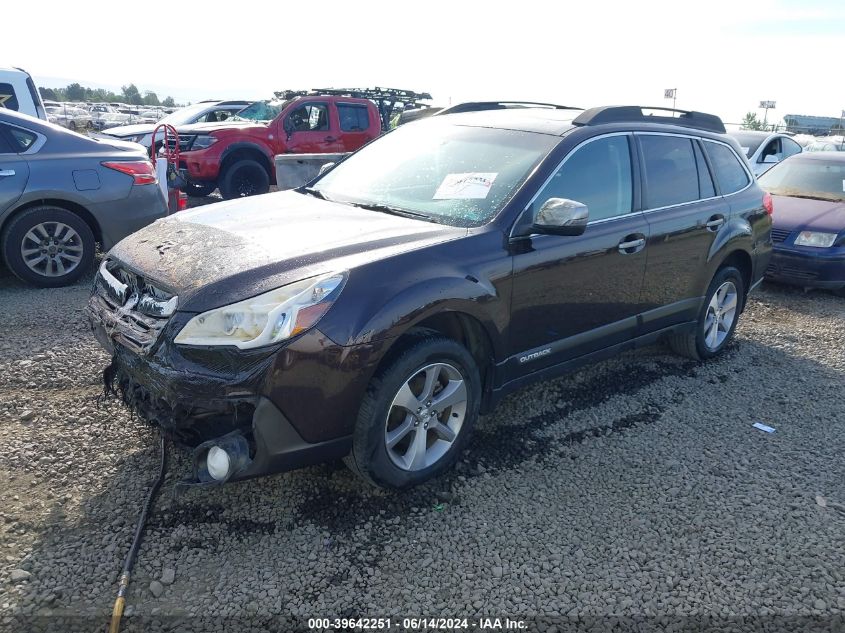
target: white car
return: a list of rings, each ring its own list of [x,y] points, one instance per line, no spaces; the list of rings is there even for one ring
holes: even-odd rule
[[[158,125],[167,124],[177,127],[181,125],[196,123],[210,123],[223,121],[250,105],[252,101],[216,101],[205,101],[186,107],[166,116],[155,123],[146,123],[109,128],[103,135],[122,140],[135,142],[149,148],[152,142],[152,134]],[[160,135],[158,140],[162,141]]]
[[[767,171],[773,166],[788,157],[803,151],[802,147],[789,135],[781,133],[775,133],[759,131],[744,130],[742,131],[729,133],[739,144],[746,156],[754,173],[758,177]]]

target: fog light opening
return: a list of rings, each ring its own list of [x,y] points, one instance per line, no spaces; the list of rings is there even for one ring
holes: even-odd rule
[[[231,474],[232,461],[227,451],[217,446],[212,446],[208,451],[206,458],[206,468],[210,476],[217,481],[224,481],[228,479]]]
[[[234,476],[247,469],[251,461],[249,454],[249,443],[243,435],[236,431],[227,435],[205,442],[194,449],[194,483],[205,484],[215,483],[220,484],[227,482]]]

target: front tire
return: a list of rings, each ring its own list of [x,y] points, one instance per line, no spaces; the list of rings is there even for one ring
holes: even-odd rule
[[[670,336],[668,340],[670,347],[678,354],[697,360],[705,360],[716,356],[721,353],[733,337],[745,299],[745,289],[742,275],[738,269],[732,266],[726,266],[718,270],[708,288],[705,298],[695,329],[694,333],[677,334]]]
[[[8,268],[21,280],[41,287],[58,287],[72,284],[91,268],[94,259],[95,241],[91,229],[81,217],[70,211],[60,207],[45,205],[28,209],[13,218],[0,238],[4,259]]]
[[[481,384],[477,365],[468,351],[460,343],[427,331],[413,335],[405,347],[371,381],[360,407],[353,438],[353,451],[346,461],[351,470],[376,486],[402,489],[417,485],[442,473],[452,466],[468,440],[478,415],[481,397]]]
[[[224,199],[230,199],[263,194],[269,191],[270,182],[268,173],[262,164],[254,160],[244,158],[233,163],[226,168],[218,186]]]
[[[186,184],[185,193],[190,197],[206,197],[212,193],[216,188],[216,183],[195,183],[190,181]]]

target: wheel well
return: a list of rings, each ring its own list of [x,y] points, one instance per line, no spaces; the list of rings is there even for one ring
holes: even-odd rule
[[[729,254],[720,265],[719,269],[729,266],[734,266],[740,271],[743,281],[745,295],[747,296],[750,290],[753,267],[751,257],[747,252],[740,250],[736,250]]]
[[[393,345],[391,351],[400,350],[404,341],[411,337],[420,330],[434,331],[463,345],[470,353],[476,362],[481,380],[482,387],[486,392],[493,377],[493,348],[488,334],[481,322],[475,318],[465,313],[451,311],[437,314],[429,317],[418,323],[399,338]],[[392,354],[388,353],[385,360]]]
[[[275,180],[272,166],[266,155],[259,150],[254,148],[240,148],[233,150],[225,156],[222,162],[220,170],[220,178],[222,176],[229,165],[238,160],[247,159],[255,160],[264,167],[272,184]]]
[[[91,213],[84,207],[77,203],[60,199],[53,199],[47,198],[32,201],[17,208],[6,217],[0,227],[0,235],[3,233],[10,222],[14,217],[30,208],[42,206],[53,206],[61,208],[74,213],[86,222],[92,232],[97,243],[102,244],[102,233],[100,227]]]

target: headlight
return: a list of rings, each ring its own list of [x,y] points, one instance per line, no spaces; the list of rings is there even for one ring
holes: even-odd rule
[[[176,344],[208,346],[233,345],[243,350],[269,345],[290,338],[314,326],[329,309],[339,295],[346,278],[346,273],[333,273],[328,275],[307,279],[231,305],[205,312],[192,318],[175,338]]]
[[[794,244],[798,245],[822,248],[831,247],[836,240],[838,234],[832,233],[806,231],[802,231],[795,240]]]
[[[209,147],[218,141],[216,137],[208,135],[198,135],[193,142],[189,149],[193,150],[204,149]]]

